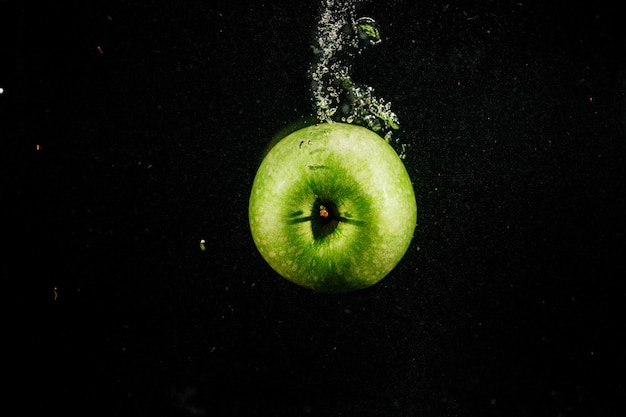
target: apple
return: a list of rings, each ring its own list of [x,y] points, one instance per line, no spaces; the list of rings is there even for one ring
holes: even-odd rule
[[[260,254],[275,271],[287,280],[316,292],[327,293],[342,293],[369,287],[386,277],[403,257],[412,239],[416,225],[416,199],[411,181],[403,163],[393,148],[381,137],[367,128],[350,124],[333,122],[314,125],[293,132],[274,145],[265,156],[255,176],[249,202],[249,223],[253,239]]]

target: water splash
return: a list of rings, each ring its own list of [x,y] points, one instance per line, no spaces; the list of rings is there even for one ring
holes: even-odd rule
[[[391,103],[375,95],[372,87],[357,83],[351,79],[351,61],[367,47],[375,45],[381,42],[379,27],[375,20],[370,17],[356,18],[356,6],[360,0],[323,0],[317,29],[316,44],[311,46],[316,57],[309,72],[312,82],[312,89],[317,119],[322,122],[334,122],[338,121],[362,125],[378,133],[390,143],[393,131],[399,129],[399,121],[396,115],[391,109]],[[402,149],[399,155],[404,159],[406,146],[402,143]]]

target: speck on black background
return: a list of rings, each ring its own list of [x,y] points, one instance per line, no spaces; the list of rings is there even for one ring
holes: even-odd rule
[[[5,251],[2,272],[9,309],[4,343],[11,349],[7,404],[19,415],[194,416],[540,416],[620,416],[626,414],[624,293],[626,73],[626,42],[618,11],[601,1],[578,6],[563,2],[540,6],[522,2],[369,1],[359,6],[359,14],[373,16],[381,26],[383,42],[354,59],[353,77],[390,101],[402,124],[397,136],[410,145],[406,165],[416,187],[419,225],[406,257],[384,281],[369,289],[341,296],[316,295],[282,280],[260,258],[250,236],[247,221],[248,192],[265,146],[276,132],[312,112],[307,73],[319,2],[69,1],[38,6],[0,0],[1,38],[0,98]]]

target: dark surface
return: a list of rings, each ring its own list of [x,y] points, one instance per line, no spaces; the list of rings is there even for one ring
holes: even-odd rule
[[[10,328],[4,343],[16,353],[4,356],[12,369],[6,406],[21,415],[162,416],[476,416],[626,416],[625,252],[626,45],[621,14],[598,1],[579,8],[567,3],[540,7],[522,2],[369,2],[359,9],[379,22],[384,41],[356,59],[353,76],[393,103],[402,126],[397,136],[410,145],[406,165],[417,192],[419,225],[407,256],[385,280],[370,289],[342,296],[315,295],[278,277],[256,252],[247,224],[247,196],[264,148],[276,132],[311,112],[308,73],[318,2],[179,2],[157,1],[65,2],[36,7],[0,0],[2,160],[5,251],[2,271]]]

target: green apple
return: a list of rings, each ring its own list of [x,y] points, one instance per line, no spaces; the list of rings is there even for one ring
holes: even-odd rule
[[[341,293],[368,287],[380,281],[395,267],[405,254],[412,239],[416,223],[416,201],[411,181],[403,163],[393,148],[380,136],[364,127],[342,123],[322,123],[298,130],[288,135],[273,146],[264,158],[254,179],[249,204],[249,220],[253,240],[261,255],[274,270],[289,281],[317,292],[328,293]]]

